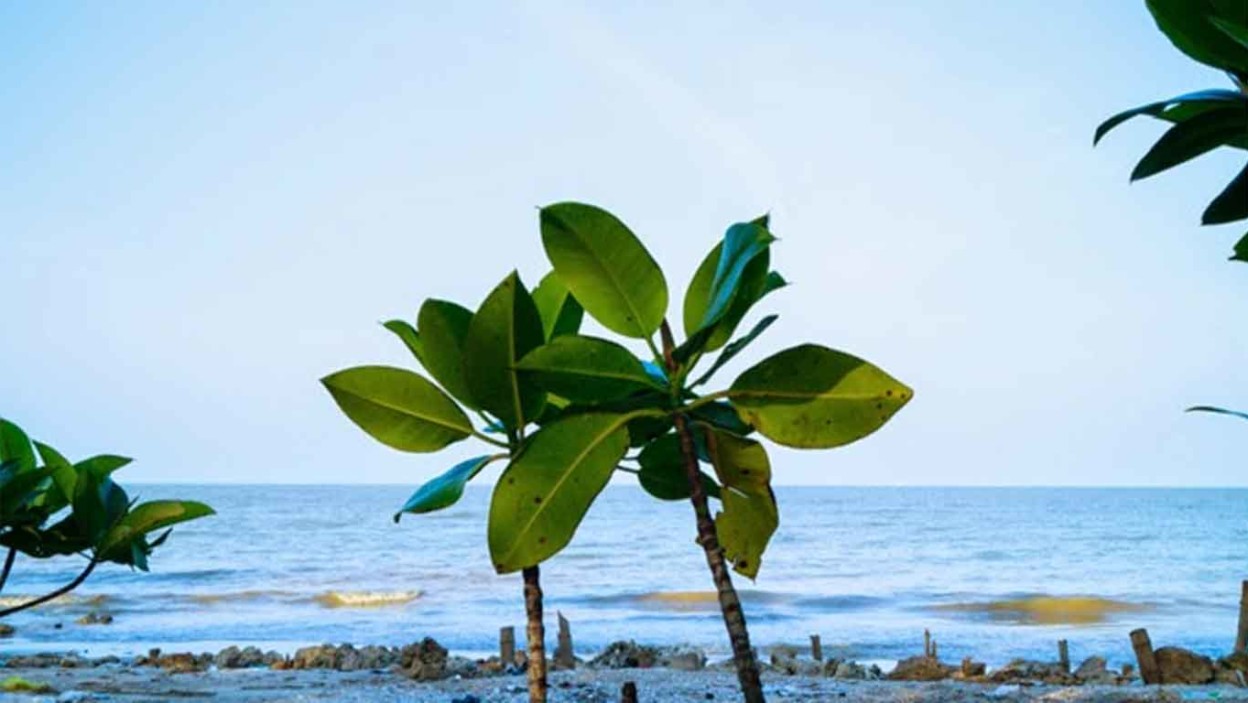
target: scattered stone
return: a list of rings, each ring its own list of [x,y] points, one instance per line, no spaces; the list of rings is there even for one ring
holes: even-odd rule
[[[294,669],[311,669],[320,668],[331,669],[336,668],[338,657],[337,649],[331,643],[297,649],[292,657],[289,668]]]
[[[836,662],[833,660],[828,662],[830,664],[836,664],[832,671],[832,677],[836,679],[845,680],[867,680],[869,677],[869,669],[854,661]]]
[[[1016,659],[994,672],[988,677],[991,681],[999,683],[1013,683],[1022,681],[1039,682],[1057,685],[1068,685],[1078,683],[1074,676],[1064,670],[1059,663],[1044,662]]]
[[[1109,685],[1118,683],[1118,677],[1115,673],[1108,670],[1106,661],[1103,657],[1091,656],[1086,659],[1078,666],[1073,675],[1081,683],[1100,685]]]
[[[594,667],[612,669],[635,668],[650,668],[655,666],[659,657],[659,651],[655,648],[638,644],[630,639],[629,641],[618,641],[611,644],[601,653],[590,661],[589,666]]]
[[[770,649],[770,656],[771,668],[778,673],[789,675],[817,676],[822,673],[823,665],[818,661],[799,659],[797,648],[785,645],[780,645]]]
[[[401,650],[400,673],[409,678],[420,681],[440,680],[448,676],[447,667],[448,655],[447,650],[431,638],[426,637],[419,643],[406,646]]]
[[[76,624],[83,625],[111,625],[115,618],[110,614],[93,611],[75,620]]]
[[[987,667],[985,663],[981,662],[977,662],[966,656],[962,661],[958,671],[955,672],[954,677],[963,680],[979,680],[986,676]]]
[[[1214,677],[1213,663],[1210,658],[1180,647],[1161,647],[1154,652],[1163,684],[1202,684],[1211,682]]]
[[[1248,650],[1233,653],[1224,657],[1219,660],[1219,664],[1222,668],[1236,670],[1243,673],[1248,674]]]
[[[660,647],[658,658],[658,666],[681,671],[695,671],[705,669],[707,660],[705,653],[700,649],[688,646]]]
[[[16,630],[11,626],[6,624],[0,623],[0,638],[10,637],[14,634]]]
[[[892,672],[886,677],[890,680],[911,681],[934,681],[946,679],[952,675],[954,668],[941,664],[936,658],[922,655],[911,657],[900,661]]]
[[[165,655],[158,649],[150,650],[148,656],[136,658],[134,665],[141,666],[158,667],[172,673],[188,673],[205,671],[213,662],[212,655],[207,654],[199,656],[189,653],[177,653]]]

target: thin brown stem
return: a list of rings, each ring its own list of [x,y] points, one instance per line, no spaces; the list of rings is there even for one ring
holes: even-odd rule
[[[98,563],[95,559],[92,559],[84,570],[72,581],[66,585],[56,590],[27,602],[4,610],[0,610],[0,618],[38,606],[68,593],[81,585],[92,572]]]
[[[540,585],[540,574],[538,565],[523,569],[524,593],[527,618],[527,673],[530,703],[545,703],[547,699],[547,670],[544,643],[543,596]]]
[[[674,420],[690,490],[690,497],[695,513],[698,536],[697,541],[702,547],[716,588],[721,611],[729,636],[740,686],[746,703],[765,703],[758,665],[753,652],[741,603],[733,585],[726,561],[719,543],[715,523],[711,516],[706,493],[701,479],[696,450],[687,417],[682,413],[676,413]],[[670,329],[665,321],[661,329],[666,363],[672,377],[678,369],[672,354],[674,346]]]
[[[7,553],[2,570],[0,570],[0,591],[2,591],[7,580],[10,574],[16,557],[17,551],[15,547],[10,547]]]

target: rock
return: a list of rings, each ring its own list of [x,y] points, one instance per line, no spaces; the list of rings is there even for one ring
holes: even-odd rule
[[[627,641],[618,641],[611,644],[601,653],[590,661],[589,665],[593,667],[612,669],[635,668],[650,668],[656,665],[660,654],[656,648],[637,644],[633,640]]]
[[[1242,687],[1248,686],[1248,681],[1246,681],[1244,673],[1236,669],[1222,667],[1220,666],[1215,669],[1214,682],[1220,684]]]
[[[839,662],[832,670],[832,677],[836,679],[845,680],[866,680],[868,677],[868,671],[865,667],[858,663],[853,661]],[[836,660],[832,660],[827,663],[832,664]],[[824,667],[826,672],[828,667]]]
[[[10,637],[14,634],[16,630],[11,626],[6,624],[0,623],[0,638]]]
[[[818,676],[822,670],[822,666],[818,661],[798,659],[798,651],[795,647],[780,645],[770,649],[770,660],[772,669],[778,673],[789,675]]]
[[[77,619],[75,622],[80,625],[107,625],[112,623],[114,619],[112,615],[107,613],[99,613],[94,611]]]
[[[1115,673],[1108,670],[1106,660],[1098,656],[1091,656],[1086,659],[1078,666],[1073,675],[1080,682],[1089,684],[1106,685],[1116,684],[1119,678]]]
[[[1210,658],[1180,647],[1161,647],[1154,652],[1161,678],[1161,683],[1168,684],[1202,684],[1211,682],[1214,677],[1213,663]]]
[[[981,662],[977,662],[966,656],[962,661],[958,671],[954,674],[956,678],[963,680],[971,680],[984,678],[987,668],[985,663]]]
[[[201,672],[207,669],[212,661],[210,655],[206,660],[190,653],[176,653],[165,655],[159,655],[154,658],[149,657],[143,665],[159,667],[171,673],[182,673]]]
[[[1219,665],[1223,668],[1236,670],[1248,674],[1248,651],[1239,651],[1226,656],[1219,660]]]
[[[471,694],[468,694],[464,696],[453,698],[450,703],[482,703],[481,699],[475,695]]]
[[[332,644],[319,645],[301,648],[297,650],[291,659],[290,669],[310,669],[323,668],[330,669],[335,668],[337,659],[337,650]]]
[[[926,656],[915,656],[899,661],[895,669],[886,676],[889,680],[912,681],[934,681],[946,679],[952,674],[954,668],[943,665],[935,658]]]
[[[409,678],[419,681],[427,681],[444,679],[448,676],[447,667],[448,655],[447,650],[431,638],[426,637],[420,643],[406,646],[401,651],[400,673]]]
[[[661,647],[658,656],[658,666],[681,671],[695,671],[704,669],[706,665],[706,655],[702,650],[687,646]]]
[[[1059,663],[1043,662],[1017,659],[1010,662],[1003,667],[993,672],[989,677],[991,681],[999,683],[1010,683],[1024,681],[1042,682],[1058,685],[1069,685],[1077,682],[1074,676],[1064,670]]]
[[[397,655],[389,648],[372,645],[368,645],[359,650],[359,668],[369,670],[379,670],[393,665],[398,659]]]
[[[452,656],[447,659],[446,666],[447,675],[450,677],[461,678],[475,678],[481,675],[480,671],[477,664],[474,660],[464,657],[458,656]]]

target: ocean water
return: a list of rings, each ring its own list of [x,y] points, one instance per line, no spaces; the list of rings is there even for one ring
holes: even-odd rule
[[[867,660],[893,660],[921,652],[923,629],[930,629],[948,661],[969,655],[996,665],[1016,656],[1055,659],[1056,639],[1069,639],[1072,659],[1100,653],[1115,663],[1131,660],[1127,632],[1147,626],[1155,644],[1177,644],[1212,654],[1228,651],[1234,639],[1241,580],[1248,578],[1248,490],[880,488],[780,487],[781,521],[756,583],[737,577],[755,645],[805,644],[810,633],[819,633],[831,654]],[[0,651],[81,649],[90,654],[134,654],[156,645],[168,650],[213,651],[231,643],[287,650],[313,643],[402,644],[432,635],[451,650],[472,655],[496,651],[499,626],[516,625],[522,640],[523,608],[519,575],[494,575],[484,540],[489,487],[475,487],[451,510],[392,523],[391,516],[412,488],[395,486],[137,486],[143,498],[179,496],[210,502],[220,516],[177,528],[146,574],[104,566],[71,599],[8,619],[19,634],[0,642]],[[600,496],[571,545],[542,569],[551,647],[556,610],[569,617],[578,654],[591,654],[615,639],[699,645],[715,656],[729,656],[688,503],[656,503],[634,486],[611,486]],[[72,577],[76,565],[19,560],[1,601],[47,591]],[[90,610],[106,610],[116,617],[109,626],[79,626],[73,621]]]

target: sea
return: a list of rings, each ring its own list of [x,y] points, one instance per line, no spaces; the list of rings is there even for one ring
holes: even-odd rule
[[[736,576],[754,644],[762,650],[781,644],[804,646],[819,633],[827,655],[883,663],[921,653],[925,629],[937,642],[941,658],[955,662],[967,655],[996,666],[1016,657],[1056,660],[1057,640],[1068,640],[1072,660],[1099,654],[1115,665],[1132,660],[1128,632],[1146,626],[1155,645],[1179,645],[1209,654],[1227,653],[1234,643],[1242,581],[1248,578],[1248,490],[1037,488],[777,487],[781,519],[756,581]],[[177,528],[144,572],[104,565],[72,596],[6,620],[17,633],[0,641],[0,653],[77,650],[90,656],[140,654],[155,646],[168,651],[216,651],[233,643],[287,652],[319,642],[400,645],[431,636],[456,653],[479,657],[496,651],[500,627],[515,626],[522,642],[524,615],[520,576],[495,574],[487,557],[486,528],[489,487],[470,487],[460,503],[442,512],[391,520],[411,486],[151,485],[131,489],[145,499],[176,497],[207,501],[219,515]],[[701,646],[713,659],[730,655],[688,502],[657,502],[633,485],[611,485],[598,498],[569,547],[541,567],[549,645],[553,646],[556,612],[570,620],[576,654],[588,658],[614,640]],[[6,606],[71,580],[81,562],[19,559],[0,600]],[[76,624],[91,611],[113,615],[109,625]]]

